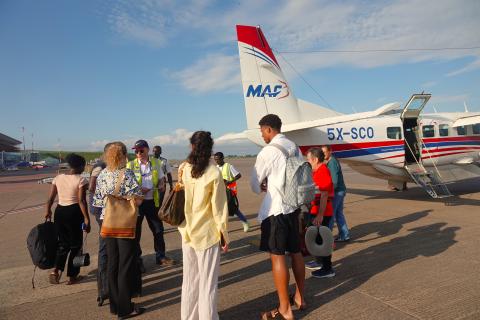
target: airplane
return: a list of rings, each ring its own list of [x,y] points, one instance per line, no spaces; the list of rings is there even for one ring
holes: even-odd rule
[[[365,175],[387,180],[389,185],[399,189],[403,188],[407,182],[413,182],[420,186],[434,199],[452,196],[446,184],[454,181],[480,176],[480,112],[462,112],[423,114],[422,111],[432,95],[424,93],[413,94],[404,106],[397,102],[386,104],[372,111],[352,114],[342,114],[333,110],[296,98],[293,93],[260,27],[252,26],[236,25],[243,90],[247,122],[247,130],[232,137],[245,138],[260,146],[265,145],[260,133],[258,122],[265,115],[269,113],[277,114],[282,120],[282,133],[297,144],[304,155],[311,147],[330,145],[335,157],[346,163],[354,170]]]

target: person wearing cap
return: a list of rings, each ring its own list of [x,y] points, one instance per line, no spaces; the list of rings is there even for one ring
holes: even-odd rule
[[[162,151],[162,147],[157,145],[153,147],[153,151],[154,157],[160,161],[161,163],[162,172],[164,173],[168,182],[170,190],[174,189],[173,188],[173,185],[172,170],[170,165],[169,164],[167,159],[163,157],[161,157]],[[159,199],[159,204],[161,208],[161,206],[163,202],[166,191],[165,189],[163,192],[160,192]]]
[[[143,219],[146,218],[149,227],[153,234],[154,240],[154,247],[156,255],[156,263],[160,265],[172,265],[176,262],[165,255],[164,229],[162,221],[158,218],[159,198],[160,192],[165,191],[165,180],[160,161],[153,157],[149,157],[149,144],[144,140],[138,140],[132,149],[134,149],[137,158],[127,163],[127,168],[133,171],[144,196],[144,200],[139,207],[139,217],[137,220],[136,237],[137,243],[137,252],[140,262],[141,269],[144,270],[141,258],[142,252],[140,244],[141,234]]]

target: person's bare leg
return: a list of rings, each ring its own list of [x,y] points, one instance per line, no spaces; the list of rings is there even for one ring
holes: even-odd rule
[[[289,298],[288,288],[289,282],[289,270],[287,266],[285,256],[283,255],[279,255],[271,254],[272,270],[274,281],[279,299],[279,305],[278,309],[285,319],[294,319],[293,313],[290,305]]]
[[[302,253],[295,253],[291,254],[292,262],[292,267],[296,284],[295,301],[305,307],[307,305],[304,298],[305,271],[305,265]]]

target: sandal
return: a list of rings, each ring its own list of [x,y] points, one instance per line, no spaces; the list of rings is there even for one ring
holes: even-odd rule
[[[279,311],[277,307],[276,309],[269,311],[261,313],[261,319],[264,320],[275,319],[286,320],[286,319]]]
[[[302,311],[307,309],[307,305],[305,304],[302,305],[297,303],[295,300],[295,293],[289,296],[290,305],[295,307],[298,310]]]
[[[49,274],[49,283],[52,284],[59,284],[60,278],[61,275],[59,273],[53,272]]]
[[[66,285],[72,285],[77,283],[81,281],[84,277],[79,275],[72,279],[71,278],[67,281]]]

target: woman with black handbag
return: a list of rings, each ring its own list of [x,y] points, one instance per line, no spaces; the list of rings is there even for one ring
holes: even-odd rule
[[[113,142],[108,147],[105,152],[106,169],[101,172],[97,179],[97,184],[93,200],[93,206],[102,208],[102,213],[100,217],[103,220],[101,234],[105,239],[107,251],[107,267],[109,288],[110,312],[117,315],[119,319],[136,316],[144,312],[144,308],[136,306],[131,300],[133,290],[132,285],[135,274],[137,271],[135,253],[136,248],[135,233],[136,215],[129,229],[133,234],[123,234],[116,229],[111,228],[106,231],[107,217],[111,223],[110,217],[105,215],[113,212],[108,210],[108,205],[112,195],[120,199],[125,198],[135,198],[136,206],[141,203],[142,196],[141,189],[136,180],[133,171],[125,169],[127,153],[126,146],[121,142]],[[121,221],[121,215],[116,218]]]

